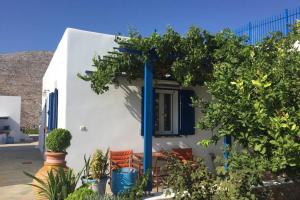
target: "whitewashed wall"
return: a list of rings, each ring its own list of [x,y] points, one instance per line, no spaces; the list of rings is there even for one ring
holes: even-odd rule
[[[69,166],[78,170],[83,167],[83,158],[84,154],[90,155],[96,148],[118,150],[132,149],[136,152],[143,152],[143,138],[140,134],[141,112],[141,99],[140,92],[143,82],[140,80],[130,84],[123,80],[119,86],[111,85],[109,91],[103,94],[97,95],[91,89],[89,83],[82,80],[77,77],[78,72],[84,74],[85,70],[93,70],[92,63],[92,58],[96,55],[104,55],[116,45],[114,41],[115,36],[72,29],[67,29],[52,60],[44,78],[44,88],[51,88],[56,80],[59,93],[59,106],[58,127],[69,129],[73,135],[71,146],[68,150],[67,161]],[[212,164],[210,161],[209,153],[218,151],[221,147],[207,149],[203,149],[197,145],[198,141],[210,133],[206,133],[199,134],[198,130],[196,135],[185,137],[169,137],[153,138],[153,150],[156,151],[162,149],[168,150],[175,147],[192,147],[195,154],[202,157],[206,160],[208,167],[212,169]],[[195,90],[198,96],[209,98],[204,88],[198,87]],[[202,114],[196,110],[196,119]],[[86,131],[82,131],[79,127],[86,127]],[[64,69],[65,65],[68,68]]]
[[[3,129],[3,126],[8,125],[10,126],[11,131],[9,135],[9,136],[13,136],[15,142],[19,142],[21,139],[25,139],[25,137],[20,130],[20,125],[21,105],[21,97],[19,96],[0,96],[0,117],[6,116],[9,117],[7,120],[0,120],[0,129]]]
[[[67,73],[68,41],[68,35],[69,29],[67,29],[64,34],[58,46],[48,67],[43,77],[43,83],[42,106],[42,110],[44,107],[46,103],[47,110],[48,108],[48,99],[49,93],[54,91],[56,87],[59,91],[59,97],[58,102],[59,100],[58,109],[58,119],[59,117],[58,125],[59,127],[64,128],[66,127],[65,123],[66,109],[66,93],[67,95],[66,86],[67,78],[68,74]]]

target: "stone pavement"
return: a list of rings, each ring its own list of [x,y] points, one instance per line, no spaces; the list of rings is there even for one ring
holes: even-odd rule
[[[0,200],[34,200],[31,186],[25,184],[31,183],[31,179],[23,174],[23,171],[26,171],[32,174],[34,174],[41,168],[43,163],[43,158],[37,147],[37,141],[32,143],[8,144],[0,144]]]

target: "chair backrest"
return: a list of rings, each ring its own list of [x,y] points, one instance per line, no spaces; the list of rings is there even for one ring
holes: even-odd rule
[[[133,152],[132,150],[127,150],[125,151],[110,151],[110,168],[113,169],[127,167],[131,167],[132,158]]]
[[[174,148],[173,147],[172,152],[174,155],[175,156],[181,160],[183,160],[192,161],[193,159],[193,155],[192,148]]]

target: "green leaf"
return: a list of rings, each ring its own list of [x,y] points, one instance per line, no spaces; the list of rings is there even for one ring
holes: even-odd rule
[[[264,84],[264,88],[270,87],[272,84],[273,83],[269,82]]]
[[[262,149],[262,144],[255,144],[254,149],[256,151],[260,152]]]
[[[202,140],[197,143],[198,145],[202,145],[202,146],[207,148],[209,145],[213,143],[213,140],[208,139],[204,139]]]
[[[260,81],[256,80],[251,80],[252,84],[256,87],[260,88],[262,85]]]

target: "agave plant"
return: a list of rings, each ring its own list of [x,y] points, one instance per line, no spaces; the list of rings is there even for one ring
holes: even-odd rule
[[[34,184],[27,184],[40,189],[39,194],[44,197],[50,200],[62,200],[66,198],[70,193],[74,192],[75,189],[80,177],[82,173],[82,169],[77,175],[75,175],[73,169],[68,169],[60,168],[57,170],[53,169],[47,172],[47,179],[43,180],[27,172],[24,172],[24,174],[35,180],[38,183]]]
[[[85,165],[83,171],[83,177],[85,178],[89,178],[91,177],[90,170],[90,165],[91,161],[90,163],[91,157],[90,155],[87,159],[86,155],[85,153],[84,157],[84,161]]]

